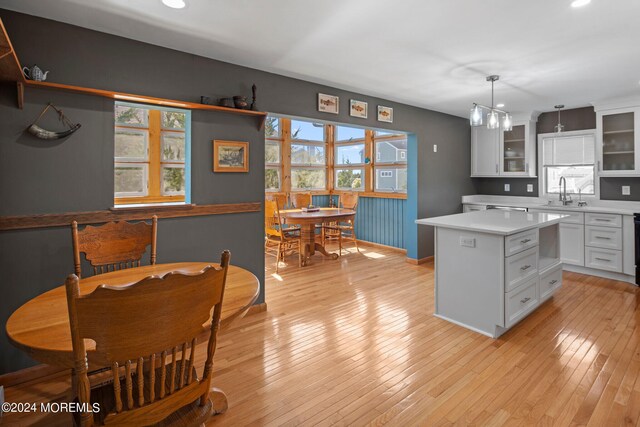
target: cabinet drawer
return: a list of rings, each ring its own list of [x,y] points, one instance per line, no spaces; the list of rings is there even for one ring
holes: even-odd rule
[[[586,261],[585,263],[586,267],[617,272],[622,272],[622,252],[617,250],[605,249],[590,247],[585,247],[585,255]]]
[[[540,301],[544,301],[552,295],[556,289],[560,288],[562,284],[562,266],[558,266],[558,267],[546,273],[540,277],[539,284],[539,291]]]
[[[622,250],[622,229],[618,228],[597,226],[586,226],[585,243],[588,246],[610,249]]]
[[[538,245],[538,229],[537,228],[525,231],[514,235],[506,236],[505,241],[505,256],[509,257],[510,256],[518,253],[530,248]]]
[[[505,292],[508,292],[522,285],[533,277],[537,277],[538,273],[538,248],[534,247],[505,259]]]
[[[505,327],[509,328],[516,323],[535,308],[538,304],[539,300],[538,295],[538,278],[536,277],[524,286],[509,293],[505,294]]]
[[[622,225],[622,216],[618,214],[594,213],[586,213],[585,220],[585,225],[592,225],[610,227],[616,227],[620,228]]]

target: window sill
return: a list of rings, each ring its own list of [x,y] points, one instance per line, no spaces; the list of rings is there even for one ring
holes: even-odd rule
[[[157,209],[160,208],[174,209],[179,208],[190,209],[196,206],[195,204],[189,204],[182,202],[171,202],[167,203],[160,203],[138,204],[129,204],[117,205],[108,209],[111,211],[117,211],[132,210],[130,211],[145,210],[151,208]]]

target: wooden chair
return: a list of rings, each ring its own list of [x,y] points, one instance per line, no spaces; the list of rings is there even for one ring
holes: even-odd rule
[[[323,225],[323,247],[327,239],[328,240],[338,240],[340,256],[342,254],[342,244],[343,240],[352,241],[355,245],[357,251],[360,252],[357,243],[354,225],[355,217],[353,220],[349,219],[344,221],[338,222],[327,223]],[[358,202],[358,194],[353,192],[348,193],[340,193],[338,205],[343,208],[356,211]]]
[[[311,193],[292,192],[290,195],[290,200],[295,209],[300,209],[304,207],[307,207],[312,204],[312,198]]]
[[[265,253],[274,253],[276,257],[276,274],[278,271],[280,259],[284,261],[285,255],[287,251],[298,251],[299,255],[299,266],[302,266],[302,242],[299,230],[295,231],[285,230],[282,225],[282,221],[277,203],[272,200],[265,200]]]
[[[196,274],[168,273],[163,277],[151,276],[129,286],[121,287],[100,286],[88,295],[79,295],[79,278],[70,274],[65,283],[70,321],[75,373],[73,379],[79,404],[91,408],[93,403],[99,403],[99,413],[78,412],[76,421],[80,426],[105,425],[199,425],[211,416],[213,404],[210,398],[212,371],[230,253],[224,250],[219,267],[209,266]],[[87,368],[87,355],[84,339],[95,340],[96,349],[91,354],[91,362],[110,367],[110,380],[91,389]],[[199,378],[194,365],[196,337],[202,333],[204,324],[210,319],[212,308],[213,312],[203,375]]]
[[[267,193],[266,197],[264,198],[267,200],[273,200],[277,202],[279,210],[284,210],[288,204],[288,194],[286,193]]]
[[[101,226],[87,226],[79,231],[77,221],[72,221],[72,234],[74,258],[74,268],[76,276],[81,277],[81,266],[80,253],[83,252],[93,268],[93,275],[121,269],[140,266],[140,261],[148,246],[151,245],[150,262],[153,266],[156,262],[157,216],[153,215],[151,225],[145,222],[131,223],[124,221],[107,223]]]

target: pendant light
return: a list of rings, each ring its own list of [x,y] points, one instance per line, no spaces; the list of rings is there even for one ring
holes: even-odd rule
[[[556,133],[560,133],[563,132],[564,128],[564,125],[561,124],[561,120],[560,112],[563,107],[564,109],[564,105],[555,105],[554,108],[557,109],[558,115],[558,123],[554,128],[554,129]]]
[[[471,126],[481,126],[483,122],[482,118],[483,114],[483,110],[488,110],[487,119],[487,129],[496,129],[500,127],[500,115],[502,115],[502,126],[503,130],[508,131],[512,130],[512,116],[507,112],[494,107],[494,85],[495,81],[499,80],[499,75],[491,75],[486,77],[486,81],[491,81],[491,106],[489,107],[478,103],[474,103],[470,111],[470,122]]]

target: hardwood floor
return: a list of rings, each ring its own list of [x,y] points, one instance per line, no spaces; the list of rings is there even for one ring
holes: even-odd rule
[[[404,254],[380,247],[362,246],[360,255],[353,250],[336,261],[314,257],[312,266],[299,269],[296,256],[289,257],[276,276],[273,257],[267,257],[267,311],[243,318],[221,334],[215,359],[214,384],[225,391],[229,399],[229,412],[212,418],[207,425],[388,425],[397,426],[426,425],[580,425],[601,426],[640,425],[640,345],[638,288],[628,284],[574,273],[564,273],[564,287],[538,310],[496,341],[433,317],[433,264],[417,265],[406,264]],[[49,398],[67,389],[68,383],[59,378],[6,390],[6,401]]]

